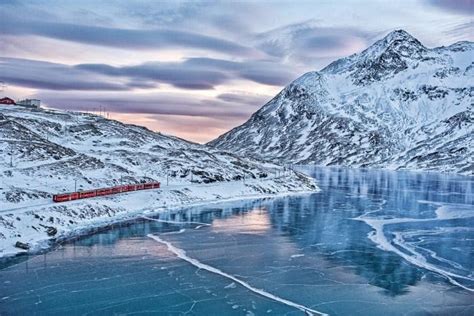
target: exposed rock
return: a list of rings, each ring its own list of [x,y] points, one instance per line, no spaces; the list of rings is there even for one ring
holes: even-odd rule
[[[29,250],[30,249],[30,245],[27,243],[23,243],[19,241],[18,240],[15,244],[15,247],[25,250]]]
[[[47,227],[46,233],[47,231],[48,236],[53,236],[57,234],[57,229],[54,227]]]

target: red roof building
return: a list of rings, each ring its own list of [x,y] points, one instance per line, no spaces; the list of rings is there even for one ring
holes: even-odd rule
[[[6,97],[0,99],[0,104],[5,104],[14,105],[16,104],[14,100],[10,98]]]

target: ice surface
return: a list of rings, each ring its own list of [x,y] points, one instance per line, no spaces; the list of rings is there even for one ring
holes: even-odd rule
[[[130,314],[134,313],[212,315],[283,315],[304,314],[300,308],[280,302],[280,298],[315,311],[331,315],[401,315],[406,314],[473,315],[473,261],[474,220],[469,213],[473,208],[473,178],[435,174],[342,169],[338,168],[306,168],[320,183],[322,191],[311,195],[230,202],[165,211],[122,224],[70,242],[48,253],[4,262],[0,272],[0,314]],[[273,295],[275,299],[255,293],[254,289]],[[380,235],[372,240],[368,237],[376,233]]]

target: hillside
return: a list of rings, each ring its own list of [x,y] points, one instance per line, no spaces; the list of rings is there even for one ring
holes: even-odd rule
[[[67,234],[73,234],[76,229],[96,226],[125,217],[135,216],[144,210],[151,211],[165,207],[185,206],[192,203],[249,197],[255,197],[317,190],[315,183],[305,176],[270,163],[264,163],[250,159],[243,159],[231,154],[151,131],[143,127],[127,124],[90,114],[27,108],[0,104],[0,256],[20,251],[12,246],[18,241],[33,244],[51,237],[46,235],[48,226],[59,230],[56,237]],[[66,192],[148,181],[160,181],[163,189],[124,194],[56,204],[51,201],[52,194]]]

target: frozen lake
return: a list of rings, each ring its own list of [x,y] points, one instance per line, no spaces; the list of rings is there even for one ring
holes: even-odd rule
[[[69,242],[46,254],[20,258],[1,263],[0,278],[0,315],[56,314],[61,315],[101,314],[226,315],[297,315],[325,313],[332,315],[422,315],[431,314],[454,315],[474,315],[474,178],[440,174],[358,170],[313,167],[304,169],[316,178],[322,191],[316,194],[272,199],[226,203],[180,210],[130,222]]]

